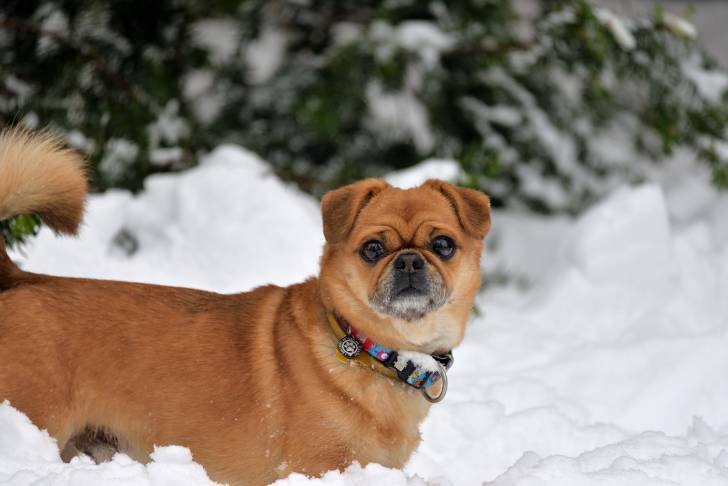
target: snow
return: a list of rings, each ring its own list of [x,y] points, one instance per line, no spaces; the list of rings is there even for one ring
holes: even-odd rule
[[[358,41],[361,39],[363,32],[362,26],[353,22],[348,22],[344,21],[335,23],[332,28],[332,34],[334,38],[334,44],[338,46],[344,46]]]
[[[705,173],[673,171],[668,163],[669,181],[619,189],[577,218],[545,218],[515,211],[495,211],[492,234],[487,239],[484,265],[487,290],[477,298],[477,312],[455,357],[447,399],[433,406],[422,427],[423,441],[403,471],[358,464],[311,479],[295,473],[275,485],[441,485],[445,486],[618,485],[728,485],[728,385],[723,375],[728,359],[728,198],[711,190]],[[290,284],[316,272],[322,241],[319,210],[315,200],[277,179],[255,154],[228,144],[208,155],[200,166],[183,173],[152,176],[139,196],[118,190],[91,197],[86,222],[78,239],[56,239],[48,229],[14,258],[30,270],[60,274],[135,280],[234,292],[265,283]],[[145,485],[152,484],[211,484],[188,450],[162,443],[146,466],[118,454],[112,462],[94,466],[86,457],[62,464],[54,441],[8,404],[0,405],[0,485],[79,484]],[[452,161],[431,161],[388,177],[393,184],[411,186],[431,176],[457,178],[458,168]],[[504,273],[511,281],[499,286],[491,282]],[[121,233],[136,244],[123,251]]]
[[[432,150],[436,141],[430,125],[428,113],[426,108],[413,91],[415,90],[408,87],[401,91],[387,91],[377,79],[367,85],[366,94],[369,118],[367,122],[372,130],[376,131],[382,138],[395,140],[407,139],[412,141],[419,153],[426,153]]]
[[[27,98],[33,94],[33,88],[28,84],[11,74],[5,76],[4,81],[5,88],[10,91],[13,95],[17,97],[19,105],[20,104],[24,103]]]
[[[491,84],[497,85],[509,93],[523,108],[522,131],[534,139],[559,168],[559,172],[570,176],[571,192],[581,189],[597,194],[606,192],[605,182],[586,170],[578,161],[576,144],[574,140],[553,123],[536,101],[532,93],[521,86],[519,82],[501,68],[492,68],[480,74]],[[520,161],[516,169],[522,193],[547,202],[549,207],[564,209],[569,205],[569,196],[563,184],[559,179],[548,176],[548,171],[536,161]],[[485,122],[489,123],[492,118],[489,108],[484,105],[478,106],[470,99],[467,106],[481,123]],[[560,83],[569,91],[573,91],[565,77]],[[480,129],[485,134],[489,131]]]
[[[223,18],[216,19],[207,19],[196,22],[192,30],[194,42],[199,46],[206,49],[210,54],[211,61],[215,64],[220,65],[232,59],[238,49],[240,42],[240,33],[239,28],[235,20]]]
[[[389,173],[385,178],[389,184],[402,188],[411,188],[422,184],[428,179],[435,178],[450,182],[456,182],[462,175],[462,170],[457,162],[451,159],[429,159],[413,167]]]
[[[368,108],[367,126],[385,141],[411,140],[419,154],[426,154],[432,151],[436,142],[434,133],[430,123],[427,108],[418,98],[424,89],[424,82],[427,71],[438,70],[441,54],[452,48],[457,42],[452,35],[442,31],[437,25],[431,22],[416,20],[401,22],[394,26],[382,20],[378,20],[373,22],[367,33],[367,40],[375,45],[375,56],[380,63],[395,62],[394,55],[402,51],[416,55],[417,61],[409,64],[403,77],[402,88],[395,90],[385,88],[382,82],[376,79],[368,83],[366,90],[366,100]],[[357,42],[360,36],[358,29],[347,24],[338,24],[335,35],[337,43]]]
[[[479,131],[486,137],[493,132],[490,126],[492,124],[500,125],[510,127],[515,127],[523,122],[523,117],[521,113],[513,107],[505,105],[487,105],[475,97],[463,96],[459,104],[465,109],[471,112],[473,116]]]
[[[147,129],[149,137],[149,151],[150,161],[157,166],[168,166],[181,160],[183,155],[183,150],[179,147],[161,147],[162,144],[176,144],[189,135],[190,128],[186,120],[180,116],[179,112],[180,108],[178,100],[170,100],[160,112],[154,122],[150,123]]]
[[[159,148],[150,150],[150,160],[154,165],[163,166],[169,165],[182,159],[183,155],[183,150],[179,147],[172,147],[170,148]]]
[[[377,46],[377,55],[380,60],[388,60],[397,49],[401,49],[418,54],[425,66],[429,68],[435,67],[439,63],[440,55],[454,46],[455,40],[452,35],[444,32],[435,24],[431,22],[418,20],[402,21],[395,26],[393,26],[383,21],[375,21],[372,25],[369,35],[371,39]]]
[[[43,57],[56,50],[59,46],[56,36],[62,36],[68,32],[68,19],[61,9],[52,4],[43,4],[35,13],[36,20],[40,20],[40,24],[39,31],[40,35],[37,44],[36,51],[39,57]]]
[[[103,42],[123,55],[129,55],[132,50],[131,44],[127,38],[122,36],[112,26],[112,10],[107,6],[100,5],[95,8],[84,9],[80,10],[73,20],[73,23],[69,26],[70,36],[76,39],[92,39],[97,42]],[[106,57],[106,61],[111,61],[111,57]]]
[[[70,130],[66,135],[66,139],[70,146],[83,153],[87,154],[91,153],[95,150],[96,144],[94,140],[86,136],[81,132],[77,130]]]
[[[686,38],[693,39],[697,37],[697,31],[694,25],[685,19],[668,11],[663,11],[661,19],[664,25],[674,32],[676,34]]]
[[[397,41],[398,45],[407,50],[420,52],[419,53],[424,63],[428,66],[434,66],[439,60],[440,53],[449,50],[455,43],[454,39],[449,35],[440,30],[434,23],[423,21],[416,21],[412,20],[399,23],[395,29]]]
[[[138,155],[139,149],[138,145],[131,141],[125,139],[115,138],[111,138],[106,143],[103,157],[99,164],[99,170],[107,177],[112,180],[117,180],[122,177],[134,161]]]
[[[284,60],[287,41],[287,38],[283,31],[270,26],[265,26],[262,30],[258,38],[249,43],[245,52],[245,56],[246,62],[249,68],[249,75],[250,79],[253,84],[263,84],[269,81]]]
[[[726,484],[726,475],[728,436],[720,436],[697,419],[686,437],[669,437],[659,432],[646,432],[628,440],[587,451],[574,458],[555,456],[544,458],[535,453],[527,453],[504,474],[493,482],[483,483],[489,486],[524,486],[538,484],[557,484],[565,486],[616,485],[624,486],[637,485],[684,485],[705,486]]]
[[[24,115],[19,124],[27,128],[34,129],[38,128],[40,122],[37,113],[30,111]]]
[[[219,484],[211,481],[202,467],[194,462],[189,449],[178,446],[157,447],[151,455],[151,460],[146,466],[134,461],[124,454],[116,454],[112,461],[96,465],[89,457],[76,457],[67,465],[61,461],[56,441],[45,432],[37,429],[25,415],[15,409],[6,401],[0,405],[0,479],[0,484],[10,486],[23,486],[32,484],[39,486],[64,486],[96,484],[127,486],[212,486]]]
[[[214,72],[208,69],[197,69],[191,71],[186,74],[183,80],[183,92],[184,96],[194,112],[196,117],[203,123],[211,123],[220,113],[226,102],[227,93],[224,84],[221,86],[216,83]]]
[[[441,54],[454,46],[455,40],[451,35],[442,31],[438,26],[431,22],[417,20],[402,22],[394,26],[380,20],[373,22],[368,32],[368,40],[375,45],[375,55],[381,63],[392,62],[395,53],[403,51],[416,54],[417,61],[407,66],[401,89],[396,90],[388,89],[378,80],[371,81],[366,88],[366,98],[368,109],[367,126],[385,140],[411,140],[420,155],[431,152],[436,142],[426,106],[419,100],[419,95],[422,91],[426,72],[438,68]],[[337,43],[355,42],[359,35],[357,29],[339,23],[337,31]]]
[[[636,45],[636,41],[631,32],[630,28],[626,25],[624,20],[609,10],[602,8],[596,8],[594,12],[598,20],[607,27],[619,45],[626,50],[632,50]]]
[[[398,370],[404,370],[409,361],[419,368],[431,372],[435,372],[439,371],[438,363],[429,355],[412,351],[399,351],[394,367]]]
[[[385,485],[390,486],[426,486],[435,485],[417,476],[410,476],[401,471],[390,469],[377,464],[370,464],[363,468],[360,464],[354,463],[343,472],[335,471],[326,472],[321,478],[309,478],[301,474],[292,474],[288,478],[274,482],[273,486],[339,486],[343,485],[350,486]]]
[[[683,69],[685,74],[695,85],[700,95],[712,103],[720,103],[724,94],[728,88],[728,75],[722,71],[708,70],[698,65],[697,60],[692,60],[684,64]]]
[[[124,191],[111,191],[104,195],[91,197],[81,235],[79,239],[57,238],[49,231],[42,232],[37,240],[17,258],[30,270],[59,274],[151,282],[229,292],[246,290],[263,283],[291,284],[317,272],[323,238],[318,206],[314,200],[280,181],[263,161],[251,152],[232,145],[222,145],[205,158],[200,166],[180,174],[157,174],[145,180],[145,190],[135,197]],[[117,237],[122,231],[138,243],[139,249],[131,258],[125,256]],[[212,241],[215,245],[215,251],[206,250]]]
[[[161,142],[169,143],[173,144],[188,136],[190,129],[185,119],[180,116],[180,103],[176,100],[172,99],[166,103],[165,107],[159,113],[156,120],[148,126],[148,131],[151,145],[156,146]]]

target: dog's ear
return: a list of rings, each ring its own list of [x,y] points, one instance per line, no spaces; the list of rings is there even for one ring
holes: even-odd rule
[[[389,186],[383,179],[366,179],[356,183],[348,185],[325,194],[322,200],[322,212],[324,236],[328,243],[336,243],[346,237],[350,232],[359,213],[374,196]]]
[[[426,181],[423,185],[439,192],[447,198],[455,212],[463,229],[472,236],[479,239],[483,239],[488,233],[491,227],[491,217],[490,200],[485,194],[479,191],[471,189],[457,187],[451,184],[435,179],[431,179]]]

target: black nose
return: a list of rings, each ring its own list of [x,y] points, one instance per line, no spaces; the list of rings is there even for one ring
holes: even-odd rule
[[[394,267],[396,270],[408,273],[414,273],[424,268],[424,261],[422,257],[418,254],[414,253],[406,253],[398,256],[394,263]]]

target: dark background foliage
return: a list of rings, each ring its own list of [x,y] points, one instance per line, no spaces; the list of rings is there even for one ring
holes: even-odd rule
[[[657,9],[650,18],[622,20],[584,0],[541,1],[537,13],[523,14],[511,0],[468,0],[463,2],[275,0],[196,2],[190,0],[54,1],[4,1],[0,8],[0,123],[52,128],[90,159],[95,191],[116,187],[139,190],[148,174],[184,169],[195,164],[206,151],[223,142],[237,142],[261,154],[282,177],[315,194],[347,182],[409,166],[429,157],[454,158],[463,168],[461,183],[487,191],[496,206],[514,205],[542,212],[576,212],[615,186],[650,178],[654,167],[680,150],[710,167],[717,187],[728,187],[728,166],[723,154],[728,116],[726,97],[706,92],[699,79],[719,71],[678,18]],[[2,232],[11,244],[38,229],[37,217],[2,223]],[[620,147],[605,150],[605,140],[619,140]]]

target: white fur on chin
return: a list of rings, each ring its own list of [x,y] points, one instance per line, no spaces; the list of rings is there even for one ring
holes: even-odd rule
[[[450,350],[459,344],[462,338],[461,333],[461,325],[456,321],[456,316],[451,316],[448,312],[440,310],[432,312],[420,319],[411,321],[393,318],[391,321],[393,326],[406,342],[410,343],[410,350],[428,354]]]

